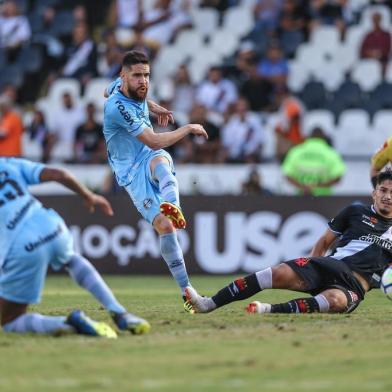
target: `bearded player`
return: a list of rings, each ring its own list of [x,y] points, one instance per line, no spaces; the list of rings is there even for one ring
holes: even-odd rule
[[[109,162],[119,184],[125,188],[139,212],[154,228],[158,232],[160,240],[160,251],[173,276],[181,290],[184,301],[185,297],[185,288],[190,285],[181,248],[178,241],[176,230],[186,228],[186,221],[180,206],[178,183],[175,176],[173,162],[171,156],[163,149],[174,144],[186,136],[192,134],[209,138],[202,125],[194,124],[189,124],[170,132],[160,133],[155,133],[150,122],[148,105],[146,99],[149,87],[150,69],[149,60],[143,52],[132,51],[125,54],[122,64],[121,77],[121,86],[111,89],[109,97],[105,103],[104,112],[104,134],[107,146]],[[185,302],[184,309],[191,312],[193,311]]]

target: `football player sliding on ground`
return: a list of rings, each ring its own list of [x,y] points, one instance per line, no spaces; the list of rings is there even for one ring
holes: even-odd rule
[[[207,313],[235,301],[246,299],[263,290],[270,289],[283,289],[309,293],[310,297],[297,298],[285,303],[271,304],[254,301],[247,306],[248,313],[348,313],[354,310],[364,298],[366,292],[375,287],[379,287],[382,274],[389,264],[392,258],[392,171],[381,171],[376,177],[373,195],[373,204],[368,206],[358,203],[351,204],[345,208],[333,219],[329,222],[329,227],[316,243],[310,256],[287,261],[277,266],[265,269],[236,280],[223,288],[211,297],[202,297],[191,287],[186,288],[186,296],[196,312]],[[330,247],[336,240],[336,247],[329,256],[325,256]]]

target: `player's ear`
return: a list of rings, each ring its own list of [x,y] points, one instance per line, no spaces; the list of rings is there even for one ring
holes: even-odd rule
[[[373,190],[372,192],[372,196],[373,200],[375,200],[376,190],[377,185]]]

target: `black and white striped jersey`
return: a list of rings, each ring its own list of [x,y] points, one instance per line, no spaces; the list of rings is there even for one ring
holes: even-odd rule
[[[347,264],[351,270],[357,272],[367,279],[372,287],[379,286],[380,278],[383,272],[392,261],[392,219],[387,219],[378,214],[375,210],[373,205],[368,206],[359,203],[350,205],[344,209],[334,218],[329,223],[330,229],[338,236],[338,240],[330,257],[340,260]]]

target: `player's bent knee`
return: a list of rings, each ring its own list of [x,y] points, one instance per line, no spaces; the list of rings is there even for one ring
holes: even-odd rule
[[[275,267],[272,267],[272,284],[273,288],[290,289],[295,290],[299,290],[303,288],[303,282],[291,267],[284,263],[282,263]]]
[[[348,305],[348,304],[346,296],[343,292],[336,290],[333,291],[328,293],[323,293],[326,298],[329,304],[329,312],[334,313],[342,313],[346,312]]]

